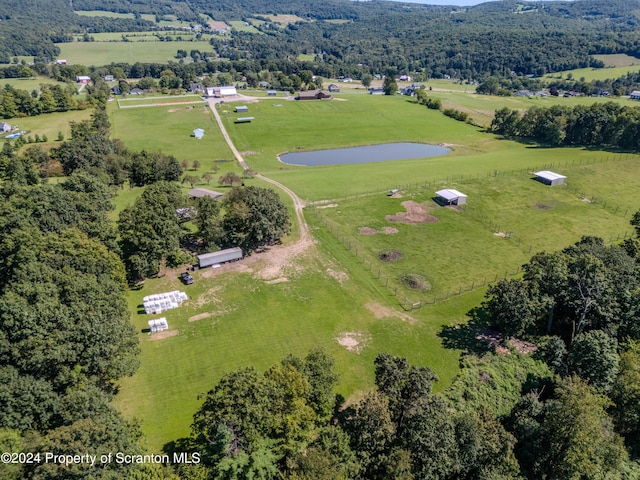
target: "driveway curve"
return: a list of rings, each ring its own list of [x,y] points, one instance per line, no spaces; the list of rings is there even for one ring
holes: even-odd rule
[[[275,186],[283,191],[292,199],[296,216],[300,231],[300,241],[305,243],[311,241],[311,238],[308,226],[304,217],[303,210],[305,203],[295,192],[281,183],[275,180],[257,173],[256,177]],[[250,168],[240,153],[235,146],[228,133],[223,123],[216,106],[220,100],[212,99],[208,99],[209,106],[213,113],[222,134],[225,140],[233,154],[242,168],[246,170]]]

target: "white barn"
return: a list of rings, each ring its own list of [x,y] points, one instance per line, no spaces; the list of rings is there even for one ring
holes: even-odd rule
[[[447,205],[460,205],[465,204],[468,196],[465,194],[454,189],[444,189],[435,192],[437,197],[437,202]]]
[[[543,171],[534,172],[535,177],[536,175],[536,180],[540,181],[540,182],[551,186],[564,184],[567,177],[551,171],[545,170]]]
[[[221,86],[217,87],[206,87],[206,97],[214,97],[219,98],[233,96],[237,96],[238,94],[235,86]]]

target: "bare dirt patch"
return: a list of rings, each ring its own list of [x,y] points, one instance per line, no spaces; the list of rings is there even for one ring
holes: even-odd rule
[[[385,216],[385,220],[395,223],[402,223],[412,225],[426,223],[430,223],[438,221],[437,217],[430,215],[424,205],[411,200],[409,201],[405,201],[401,204],[406,210],[406,212],[399,212],[394,215],[389,215]]]
[[[385,234],[389,235],[390,234],[395,234],[399,233],[399,230],[397,228],[393,227],[385,227],[382,229],[382,233]]]
[[[335,208],[339,206],[338,204],[332,203],[334,204],[330,204],[318,206],[315,208],[319,209],[334,208]]]
[[[194,304],[196,308],[198,308],[211,303],[220,303],[221,299],[215,294],[222,289],[222,286],[215,286],[198,296],[198,297]]]
[[[537,203],[536,202],[535,207],[541,210],[549,210],[553,208],[551,205],[549,205],[545,204]]]
[[[270,285],[275,284],[284,283],[289,281],[289,279],[285,277],[280,277],[270,280],[266,281],[265,283]]]
[[[377,232],[377,230],[373,228],[369,227],[360,227],[359,232],[360,235],[375,235]]]
[[[416,321],[413,317],[405,313],[380,304],[375,302],[368,302],[365,306],[369,311],[373,313],[376,319],[392,318],[396,318],[413,323]]]
[[[395,250],[388,250],[381,252],[378,254],[378,258],[382,261],[387,262],[392,262],[397,261],[403,258],[403,254],[401,251]]]
[[[533,343],[515,338],[511,338],[505,342],[501,333],[490,329],[482,329],[476,334],[476,339],[486,342],[488,347],[501,355],[510,355],[512,349],[521,354],[528,354],[537,351],[538,347]]]
[[[348,280],[349,276],[346,272],[337,270],[331,268],[327,268],[326,272],[327,274],[328,275],[336,280],[340,283],[342,283]]]
[[[164,330],[166,331],[158,332],[154,333],[149,336],[150,340],[160,340],[164,339],[178,335],[179,331],[177,330]]]
[[[207,318],[211,317],[212,315],[213,314],[209,312],[205,312],[200,314],[189,317],[188,320],[189,322],[193,322]]]
[[[345,332],[340,335],[341,336],[336,338],[337,342],[348,350],[359,354],[363,350],[370,339],[369,335],[361,332]]]
[[[502,232],[494,232],[494,236],[502,237],[502,238],[506,237],[506,233]]]

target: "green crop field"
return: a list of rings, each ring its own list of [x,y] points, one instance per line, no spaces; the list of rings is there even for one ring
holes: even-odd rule
[[[195,283],[187,287],[178,282],[178,271],[169,271],[161,278],[149,280],[128,295],[134,324],[141,333],[141,369],[131,378],[124,379],[115,404],[130,418],[140,418],[148,449],[155,452],[168,442],[188,434],[192,416],[201,403],[197,396],[207,392],[225,372],[249,365],[264,369],[289,353],[302,355],[318,344],[336,358],[336,369],[342,375],[337,391],[348,398],[356,398],[373,385],[373,360],[379,352],[389,352],[434,369],[442,380],[435,389],[443,389],[457,373],[461,345],[441,339],[442,327],[466,321],[466,313],[481,302],[485,283],[516,273],[535,251],[560,249],[584,235],[600,235],[610,242],[630,232],[629,217],[635,212],[640,164],[637,156],[570,148],[558,149],[539,148],[501,139],[414,103],[410,98],[373,96],[353,93],[336,95],[335,101],[298,102],[280,98],[264,98],[248,104],[253,123],[234,124],[233,101],[217,107],[237,148],[252,168],[289,186],[307,201],[325,201],[306,208],[306,216],[316,241],[306,255],[287,259],[277,268],[258,253],[234,267],[194,271]],[[109,108],[113,135],[133,149],[159,149],[180,159],[201,161],[198,176],[214,168],[239,170],[233,158],[207,106],[119,109],[112,103]],[[279,153],[401,141],[448,145],[453,151],[446,156],[354,165],[304,167],[285,165],[276,159]],[[181,289],[191,297],[183,307],[164,313],[170,325],[169,335],[161,340],[142,332],[151,316],[139,313],[144,295]],[[435,190],[447,186],[469,194],[467,207],[457,210],[439,206],[432,201]],[[506,99],[440,92],[451,102],[488,110]],[[531,179],[530,171],[546,166],[568,176],[568,186],[548,187]],[[410,224],[388,221],[386,215],[397,215],[418,204],[438,221]],[[428,289],[420,293],[398,281],[402,274],[421,274]],[[134,201],[141,191],[124,190],[116,202],[119,209]],[[387,250],[399,250],[404,258],[396,262],[380,262],[378,254]],[[338,342],[347,338],[358,342],[359,351],[350,351]],[[194,127],[206,130],[202,141],[191,137]],[[389,188],[399,188],[401,198],[386,197]],[[423,308],[412,309],[411,304],[420,302]]]
[[[138,61],[143,62],[166,62],[170,60],[174,60],[178,49],[189,51],[195,49],[203,51],[212,52],[212,47],[205,41],[172,41],[170,42],[75,42],[58,44],[61,50],[59,57],[67,60],[69,64],[96,65],[105,65],[115,62],[123,62],[134,63]]]

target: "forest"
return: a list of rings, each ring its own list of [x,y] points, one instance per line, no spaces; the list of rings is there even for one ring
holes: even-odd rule
[[[179,18],[194,22],[199,20],[197,14],[207,14],[218,20],[242,20],[262,14],[295,14],[303,20],[277,28],[270,20],[257,27],[263,35],[234,32],[230,36],[211,40],[220,57],[231,60],[283,60],[303,54],[314,55],[315,70],[329,67],[340,74],[351,75],[354,68],[370,73],[418,73],[425,79],[446,76],[470,80],[489,75],[503,76],[532,74],[537,75],[574,68],[603,66],[591,55],[606,53],[623,53],[640,56],[640,44],[636,26],[638,22],[638,0],[601,3],[591,0],[529,4],[512,1],[485,3],[472,8],[442,7],[379,1],[356,3],[338,0],[311,6],[303,2],[251,2],[241,8],[233,2],[190,2],[188,7],[182,2],[144,2],[134,8],[127,2],[75,2],[73,7],[136,13],[138,20],[77,16],[65,3],[58,0],[38,9],[29,2],[15,2],[3,22],[4,32],[0,39],[0,59],[8,63],[14,55],[31,55],[38,58],[52,59],[59,53],[55,42],[72,41],[70,34],[105,31],[133,31],[152,27],[151,23],[139,19],[139,13],[174,14]],[[47,32],[40,25],[43,18],[49,19]]]

